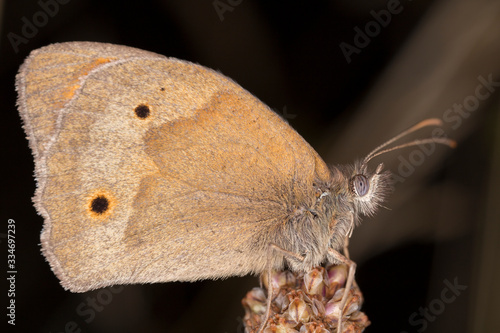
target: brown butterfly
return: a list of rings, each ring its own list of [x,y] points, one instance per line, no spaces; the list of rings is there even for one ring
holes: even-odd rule
[[[348,263],[350,267],[346,291],[353,282],[355,264],[339,252],[346,244],[359,216],[373,214],[390,188],[390,175],[380,164],[373,170],[366,165],[372,158],[390,150],[431,141],[451,145],[451,140],[436,138],[415,141],[388,149],[383,149],[398,138],[421,127],[441,124],[434,118],[423,122],[389,141],[352,166],[329,168],[309,144],[273,111],[230,79],[217,72],[195,64],[124,46],[86,42],[72,42],[52,45],[33,51],[22,66],[16,80],[19,108],[34,156],[38,186],[34,200],[37,210],[45,219],[41,240],[43,252],[64,288],[77,293],[115,284],[190,281],[260,273],[287,267],[295,271],[305,271],[326,261]]]

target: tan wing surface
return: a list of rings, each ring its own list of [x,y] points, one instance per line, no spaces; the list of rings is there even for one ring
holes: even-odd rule
[[[63,286],[73,291],[83,291],[113,284],[214,278],[261,271],[264,253],[254,243],[275,224],[283,222],[287,215],[287,205],[293,197],[307,196],[303,189],[312,184],[314,177],[328,178],[328,170],[316,153],[297,133],[262,103],[229,79],[216,72],[198,65],[127,47],[107,44],[76,42],[56,44],[34,51],[23,65],[17,79],[19,107],[35,158],[38,187],[34,200],[38,211],[45,219],[41,240],[44,253]]]

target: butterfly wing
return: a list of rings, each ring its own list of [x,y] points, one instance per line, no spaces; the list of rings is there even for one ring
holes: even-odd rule
[[[212,70],[187,62],[128,47],[96,43],[75,42],[49,45],[32,53],[21,68],[16,84],[19,94],[18,105],[35,159],[35,169],[38,185],[34,200],[37,210],[45,219],[41,240],[43,252],[64,287],[79,292],[119,283],[141,283],[179,280],[184,281],[260,272],[265,268],[267,238],[273,227],[287,219],[291,200],[310,200],[313,179],[328,179],[329,173],[324,163],[310,146],[275,113],[231,80]]]

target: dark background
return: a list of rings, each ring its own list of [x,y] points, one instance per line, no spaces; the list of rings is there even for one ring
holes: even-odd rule
[[[474,95],[479,76],[500,81],[500,7],[499,1],[445,0],[401,1],[398,13],[347,61],[340,47],[342,42],[354,45],[355,26],[362,30],[374,17],[371,11],[379,13],[395,1],[216,1],[168,1],[164,0],[114,1],[66,0],[30,36],[23,36],[23,26],[44,8],[38,1],[3,1],[1,28],[0,99],[4,118],[1,122],[2,152],[1,230],[2,270],[7,257],[6,236],[8,218],[16,220],[16,326],[8,329],[20,332],[64,332],[74,324],[83,332],[242,332],[241,320],[243,313],[240,300],[259,281],[255,277],[231,278],[226,280],[132,286],[77,295],[64,291],[40,253],[39,236],[43,221],[32,206],[31,199],[35,189],[32,158],[15,104],[14,77],[21,63],[31,50],[53,42],[70,41],[99,41],[128,45],[187,60],[222,71],[286,118],[289,122],[330,164],[350,163],[400,131],[427,117],[443,118],[446,110]],[[373,323],[366,332],[499,332],[500,289],[499,285],[500,222],[499,203],[500,101],[497,89],[454,128],[454,123],[445,123],[447,136],[459,141],[456,150],[439,147],[397,185],[394,193],[376,217],[365,218],[351,239],[351,256],[358,264],[357,280],[365,297],[364,310]],[[382,156],[381,160],[397,174],[417,147]],[[441,301],[445,280],[467,286],[454,301],[446,304]],[[98,297],[107,303],[90,319],[88,299]],[[409,320],[413,313],[434,306],[425,322],[419,314],[413,324]],[[7,289],[2,289],[2,324],[6,323]],[[218,14],[213,3],[225,4],[231,9]],[[24,38],[21,44],[12,43],[12,38]]]

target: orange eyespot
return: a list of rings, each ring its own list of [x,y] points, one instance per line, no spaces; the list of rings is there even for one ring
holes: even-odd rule
[[[94,192],[89,199],[87,205],[87,210],[92,218],[107,218],[111,213],[113,209],[116,204],[116,199],[110,194],[105,191],[100,190]]]

